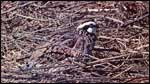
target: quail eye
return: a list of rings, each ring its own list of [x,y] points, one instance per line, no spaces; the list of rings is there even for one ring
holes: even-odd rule
[[[91,26],[87,25],[82,28],[85,30]]]

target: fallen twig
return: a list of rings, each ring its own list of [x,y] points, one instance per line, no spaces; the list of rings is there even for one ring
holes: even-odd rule
[[[124,24],[124,22],[120,20],[113,18],[106,16],[108,17],[104,17],[107,19],[112,20],[115,22],[120,22],[118,23]]]
[[[134,53],[139,53],[139,52],[139,51],[135,51],[131,49],[128,49],[127,52]],[[144,54],[149,54],[149,52],[141,52],[140,53]]]
[[[115,38],[104,36],[98,36],[98,39],[102,38],[103,39],[107,39],[114,40],[118,40],[122,41],[129,42],[129,39],[124,39],[126,38],[123,39],[119,38]]]
[[[116,78],[122,74],[130,70],[133,66],[130,66],[130,67],[116,75],[111,78]]]
[[[6,11],[1,11],[1,14],[4,14],[12,11],[18,8],[20,8],[26,6],[35,2],[37,1],[31,1],[27,3],[22,5],[11,8]]]
[[[113,57],[107,58],[99,59],[95,61],[88,63],[88,65],[92,65],[102,62],[107,61],[113,59],[124,57],[128,56],[128,54],[124,54],[126,55],[122,55]]]
[[[20,14],[15,14],[18,16],[28,19],[36,20],[43,21],[50,21],[47,19],[42,19],[34,18],[29,16],[25,16]]]
[[[92,50],[99,51],[109,51],[120,52],[120,50],[112,48],[104,48],[102,47],[94,46],[94,49]]]
[[[125,21],[125,24],[121,25],[121,27],[126,27],[126,26],[135,22],[143,19],[144,18],[149,16],[149,13],[146,13],[146,14],[138,18],[133,19],[135,20],[129,21],[129,19],[126,23]]]
[[[47,1],[44,5],[40,6],[36,4],[33,4],[33,6],[40,8],[45,8],[48,3],[50,3],[50,1]]]
[[[123,82],[124,83],[132,83],[130,82],[136,83],[134,82],[132,81],[138,81],[136,82],[140,83],[138,82],[140,78],[141,80],[139,81],[149,80],[149,76],[145,76],[143,77],[132,77],[127,79],[130,79]]]
[[[145,44],[147,45],[143,45],[134,49],[139,50],[142,48],[149,47],[149,44]]]

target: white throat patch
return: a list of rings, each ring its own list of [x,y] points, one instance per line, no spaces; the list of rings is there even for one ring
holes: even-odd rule
[[[96,29],[94,28],[89,28],[88,27],[87,32],[92,33],[96,33]]]
[[[86,22],[82,24],[77,27],[77,31],[78,31],[83,28],[87,25],[94,24],[92,25],[96,25],[96,23],[91,21],[87,22]]]

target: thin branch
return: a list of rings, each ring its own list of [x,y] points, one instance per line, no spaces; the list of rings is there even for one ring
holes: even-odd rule
[[[50,1],[47,1],[44,5],[40,6],[36,4],[33,4],[33,6],[40,8],[45,8],[46,6]]]
[[[12,11],[18,9],[16,8],[20,8],[26,6],[35,2],[37,1],[31,1],[27,3],[22,5],[13,7],[5,11],[1,11],[1,14],[4,14]]]
[[[105,48],[96,46],[95,45],[93,50],[98,51],[110,51],[119,52],[120,54],[120,50],[113,48]]]
[[[95,61],[88,63],[88,65],[92,65],[95,64],[106,61],[113,59],[124,57],[129,56],[126,54],[124,55],[123,55],[112,57],[107,58],[99,59]]]
[[[130,67],[116,75],[111,78],[116,78],[126,72],[130,70],[133,66],[130,66]]]
[[[138,18],[135,18],[135,19],[131,21],[129,19],[126,23],[125,21],[125,24],[121,25],[121,27],[125,27],[130,24],[134,23],[134,22],[142,20],[144,18],[149,16],[149,13],[147,13],[142,16]]]
[[[25,16],[20,14],[15,14],[18,16],[28,19],[36,20],[43,21],[50,21],[47,19],[42,19],[34,18],[29,16]]]
[[[129,42],[129,39],[124,39],[126,38],[123,39],[119,38],[115,38],[104,36],[98,36],[98,39],[102,38],[103,39],[107,39],[114,40],[118,40],[122,41]]]
[[[143,45],[134,49],[139,50],[142,48],[149,47],[149,44],[145,44],[147,45]]]
[[[124,22],[120,20],[113,18],[106,16],[108,17],[104,17],[107,19],[112,20],[115,22],[120,22],[118,23],[124,24]]]
[[[143,52],[135,51],[131,49],[128,49],[127,52],[134,53],[140,53],[145,54],[149,54],[149,52]]]

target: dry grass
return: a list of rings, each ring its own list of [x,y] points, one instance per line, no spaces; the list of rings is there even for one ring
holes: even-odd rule
[[[76,83],[81,82],[89,82],[93,83],[104,82],[137,83],[149,83],[149,17],[149,1],[123,1],[119,2],[113,1],[104,1],[100,2],[94,1],[89,2],[83,1],[61,1],[63,2],[57,1],[1,1],[1,82],[55,82],[53,83],[62,82],[72,82]],[[90,19],[95,19],[99,27],[97,31],[97,36],[96,47],[112,48],[119,49],[120,53],[104,51],[104,52],[97,51],[93,51],[94,56],[92,61],[87,63],[87,65],[75,64],[71,64],[56,62],[52,62],[48,64],[42,65],[42,67],[35,69],[29,72],[22,72],[17,68],[28,60],[35,50],[35,48],[41,44],[47,43],[53,32],[57,32],[57,29],[62,30],[75,30],[78,25],[85,21]],[[44,53],[36,53],[36,55],[40,54]]]

